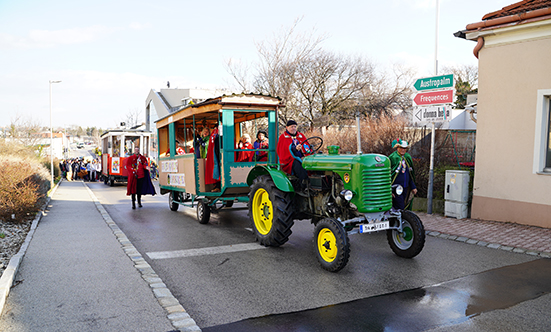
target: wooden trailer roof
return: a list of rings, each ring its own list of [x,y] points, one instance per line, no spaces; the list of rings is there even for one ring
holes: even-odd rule
[[[184,119],[195,117],[195,122],[211,123],[218,121],[218,113],[223,109],[228,109],[243,110],[236,118],[236,122],[245,121],[264,116],[264,113],[247,113],[246,110],[265,110],[267,111],[276,110],[280,107],[284,107],[280,98],[270,96],[255,94],[235,94],[233,95],[224,95],[219,97],[208,99],[200,103],[186,106],[156,121],[156,127],[161,128],[166,126],[171,123]]]
[[[102,138],[106,136],[119,136],[124,134],[125,135],[142,135],[147,136],[153,133],[150,131],[145,130],[141,129],[110,129],[101,134],[100,138]]]

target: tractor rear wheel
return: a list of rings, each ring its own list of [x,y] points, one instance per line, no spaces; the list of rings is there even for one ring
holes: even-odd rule
[[[294,224],[293,216],[294,212],[294,208],[290,193],[284,192],[278,189],[269,175],[264,175],[255,179],[251,187],[249,198],[249,215],[255,235],[260,244],[266,246],[280,246],[287,242],[292,232],[291,229]]]
[[[313,243],[317,258],[322,268],[331,272],[337,272],[346,266],[350,256],[350,242],[347,233],[342,225],[338,220],[331,218],[326,218],[318,222],[315,228]]]

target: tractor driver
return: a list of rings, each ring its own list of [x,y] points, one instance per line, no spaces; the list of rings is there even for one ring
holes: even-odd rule
[[[306,139],[305,135],[297,131],[297,123],[293,120],[289,120],[286,125],[286,130],[279,138],[277,148],[277,154],[283,171],[288,174],[297,176],[299,178],[301,185],[301,190],[307,187],[308,174],[302,165],[302,158],[304,157],[304,153],[309,149],[308,145],[303,144]]]

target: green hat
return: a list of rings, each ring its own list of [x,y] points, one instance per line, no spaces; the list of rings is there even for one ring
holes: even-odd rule
[[[405,148],[409,148],[409,145],[407,141],[403,140],[393,140],[392,145],[395,149],[399,147]]]

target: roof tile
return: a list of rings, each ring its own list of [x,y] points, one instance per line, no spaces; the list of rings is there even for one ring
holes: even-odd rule
[[[525,0],[510,5],[505,7],[500,10],[486,14],[481,20],[487,20],[518,14],[535,10],[543,8],[551,7],[551,0]]]

